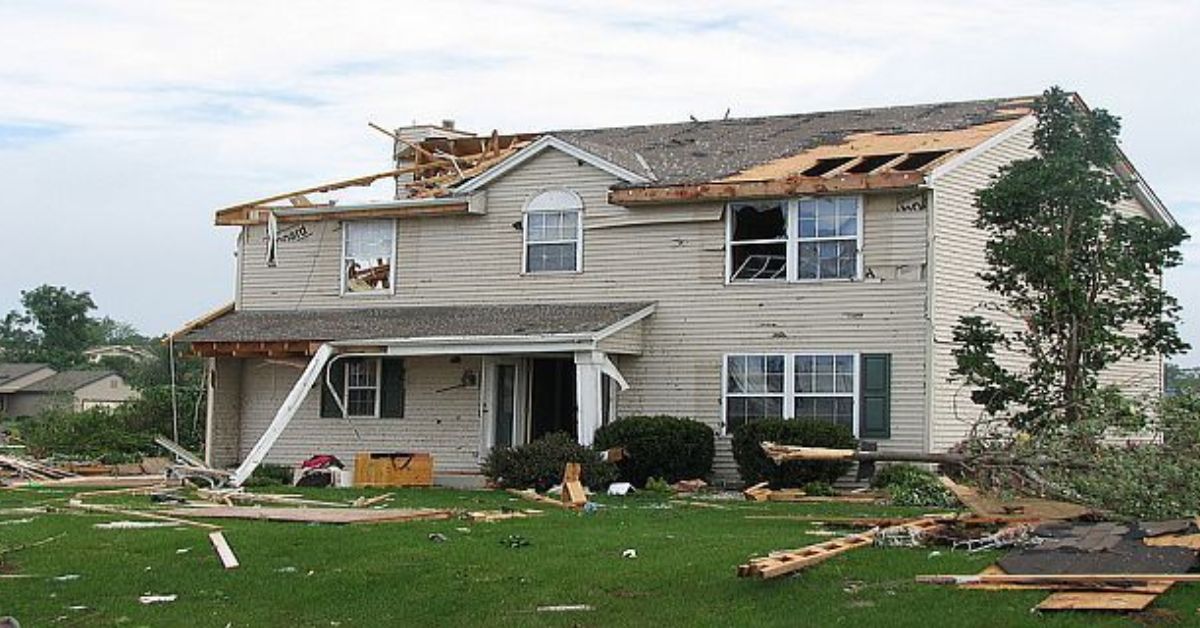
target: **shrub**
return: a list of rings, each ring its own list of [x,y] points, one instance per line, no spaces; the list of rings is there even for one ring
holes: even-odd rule
[[[291,466],[286,465],[263,463],[258,466],[251,475],[242,485],[246,487],[260,487],[286,485],[289,486],[293,484],[293,480],[295,473]]]
[[[554,433],[529,443],[515,447],[497,447],[490,452],[482,466],[484,475],[504,488],[533,488],[543,491],[561,482],[565,467],[568,462],[577,462],[582,464],[582,482],[589,487],[602,488],[616,479],[617,472],[613,464],[602,461],[598,451],[579,444],[567,433]]]
[[[766,481],[774,488],[799,487],[809,482],[818,481],[832,483],[850,470],[852,463],[837,461],[787,461],[777,465],[761,450],[761,442],[768,441],[780,444],[851,449],[858,445],[850,429],[830,422],[813,420],[763,420],[744,424],[734,430],[732,448],[740,477],[745,484],[751,485]]]
[[[871,486],[887,491],[894,505],[903,506],[932,507],[953,507],[958,503],[953,495],[942,485],[934,474],[911,464],[892,464],[880,469],[872,479]]]
[[[644,486],[649,478],[656,477],[670,483],[682,480],[708,477],[712,469],[715,452],[714,436],[711,427],[692,419],[668,416],[633,416],[620,419],[600,428],[595,434],[595,447],[600,450],[623,446],[628,456],[616,463],[621,479],[640,487]]]
[[[806,496],[835,496],[836,492],[833,486],[827,482],[821,481],[812,481],[803,485],[802,490]]]

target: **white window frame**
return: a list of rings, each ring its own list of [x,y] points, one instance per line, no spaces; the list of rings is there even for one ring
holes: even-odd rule
[[[571,190],[563,188],[554,188],[542,190],[533,195],[527,200],[523,209],[521,222],[522,238],[521,274],[533,276],[578,274],[583,272],[584,239],[583,223],[584,219],[584,205],[579,194]],[[576,232],[574,240],[542,241],[531,243],[528,237],[529,215],[571,212],[576,212]],[[576,244],[575,268],[563,270],[548,270],[530,271],[528,264],[528,253],[530,244],[540,245],[569,244]],[[537,199],[545,194],[564,192],[573,196],[577,201],[577,207],[533,209],[531,207]]]
[[[769,351],[724,353],[721,359],[721,433],[725,436],[732,436],[727,414],[729,397],[755,397],[780,396],[774,393],[756,394],[728,393],[728,366],[730,357],[753,356],[784,356],[783,420],[795,420],[795,398],[800,397],[831,397],[836,396],[851,397],[853,402],[853,419],[852,430],[855,438],[859,437],[861,404],[860,400],[861,388],[861,358],[862,352],[841,350],[799,350],[797,351]],[[843,393],[797,393],[795,387],[795,359],[799,356],[853,356],[853,392],[849,394]]]
[[[343,417],[350,419],[376,419],[381,417],[381,410],[382,388],[381,384],[382,376],[382,362],[380,358],[353,358],[347,360],[343,375],[343,393],[345,398],[343,412]],[[350,413],[350,390],[374,390],[374,409],[372,415],[355,415]],[[374,363],[375,375],[375,381],[373,386],[350,386],[350,372],[352,364],[370,362]]]
[[[832,195],[823,197],[807,196],[788,199],[772,199],[732,201],[726,204],[725,265],[725,285],[752,285],[798,283],[816,283],[861,281],[864,273],[863,241],[865,200],[864,195]],[[820,198],[855,198],[857,209],[855,242],[856,250],[856,268],[854,277],[820,278],[799,278],[799,249],[802,242],[849,240],[847,236],[829,237],[812,237],[800,238],[799,233],[799,209],[801,200],[814,200]],[[753,244],[773,244],[784,243],[787,259],[786,279],[733,279],[733,262],[735,213],[732,206],[736,203],[751,203],[756,202],[782,202],[784,206],[787,236],[785,240],[755,240],[737,241],[736,245]]]
[[[339,262],[339,296],[353,298],[395,295],[396,288],[398,237],[397,221],[393,219],[367,219],[358,221],[340,221],[341,237],[341,248]],[[391,222],[392,246],[389,274],[389,289],[385,291],[353,292],[347,291],[346,264],[346,245],[349,231],[346,226],[353,222]]]

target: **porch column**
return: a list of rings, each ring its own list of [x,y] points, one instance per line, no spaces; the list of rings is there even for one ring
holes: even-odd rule
[[[595,432],[601,425],[602,411],[602,397],[601,393],[602,371],[606,357],[604,353],[599,351],[578,351],[573,354],[576,370],[577,440],[581,445],[592,445]]]

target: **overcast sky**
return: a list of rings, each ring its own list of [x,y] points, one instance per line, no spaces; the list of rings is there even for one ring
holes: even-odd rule
[[[940,2],[935,0],[867,2],[592,2],[436,2],[69,2],[0,0],[0,225],[0,312],[16,307],[20,290],[48,283],[91,291],[102,312],[157,335],[232,298],[234,229],[212,227],[213,210],[237,201],[389,167],[390,140],[365,125],[371,120],[389,127],[454,118],[462,128],[487,132],[612,125],[720,117],[728,107],[737,116],[1033,94],[1054,83],[1079,91],[1092,106],[1107,108],[1124,118],[1123,146],[1145,177],[1189,231],[1200,236],[1199,124],[1194,59],[1200,58],[1200,2]],[[1169,277],[1170,286],[1186,305],[1186,339],[1200,347],[1200,241],[1186,245],[1187,264]],[[1200,350],[1179,361],[1200,366]]]

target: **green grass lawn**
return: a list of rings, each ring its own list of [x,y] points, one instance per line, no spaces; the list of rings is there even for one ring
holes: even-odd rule
[[[917,514],[912,510],[855,505],[722,502],[724,509],[672,506],[655,497],[604,498],[600,511],[584,515],[547,507],[541,517],[479,524],[451,521],[339,526],[228,520],[224,531],[243,566],[231,571],[222,570],[202,529],[95,530],[92,525],[117,517],[80,513],[3,514],[0,521],[33,518],[32,522],[0,525],[0,549],[62,535],[51,543],[10,553],[0,572],[33,575],[29,578],[0,578],[0,616],[11,613],[26,626],[416,626],[421,625],[712,626],[1071,626],[1128,625],[1149,619],[1196,623],[1200,585],[1183,585],[1158,600],[1154,617],[1087,613],[1039,615],[1029,612],[1045,592],[977,592],[914,584],[913,576],[925,573],[976,573],[998,556],[933,549],[866,549],[853,551],[796,576],[766,582],[735,578],[735,566],[754,554],[827,540],[805,522],[746,519],[754,514],[818,514],[822,516]],[[494,491],[400,490],[391,505],[486,509],[539,506]],[[0,491],[0,509],[66,501],[72,492],[43,490]],[[309,489],[312,498],[340,500],[381,491]],[[141,606],[139,595],[178,594],[175,603]],[[587,604],[592,611],[537,612],[538,606]],[[146,505],[143,496],[88,501]],[[529,545],[515,548],[503,542],[512,534],[525,538]],[[636,549],[637,559],[621,558],[624,549]],[[446,542],[432,542],[430,533],[446,535]]]

